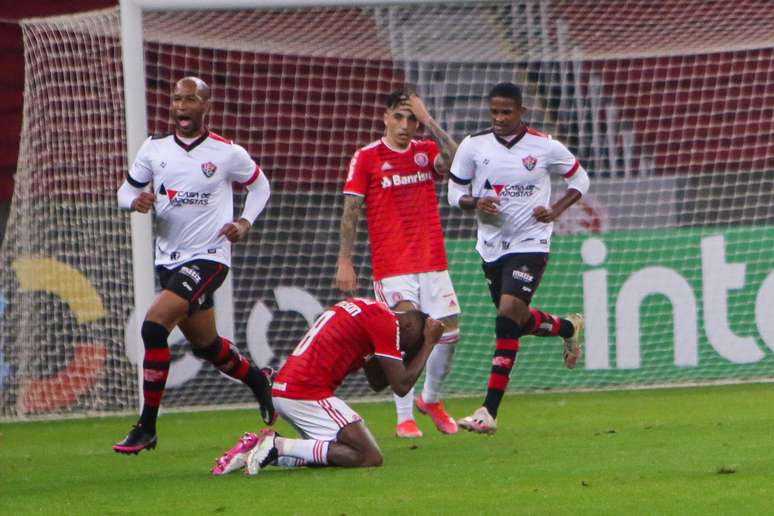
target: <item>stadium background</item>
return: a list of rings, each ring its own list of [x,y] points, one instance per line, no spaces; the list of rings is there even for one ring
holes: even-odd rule
[[[585,206],[559,228],[550,271],[539,297],[559,312],[583,309],[583,246],[591,234],[601,234],[607,247],[611,291],[617,290],[630,274],[645,267],[668,266],[681,272],[696,293],[702,290],[701,247],[705,239],[723,235],[728,261],[748,263],[748,289],[737,296],[729,319],[754,321],[755,294],[773,268],[765,243],[772,241],[772,142],[772,47],[658,57],[607,56],[610,46],[634,47],[639,43],[608,38],[603,48],[585,45],[589,57],[578,70],[564,70],[565,62],[555,58],[507,64],[502,60],[469,59],[456,63],[362,59],[370,48],[351,50],[348,38],[327,36],[318,54],[277,56],[253,50],[223,52],[177,44],[158,32],[146,48],[150,132],[165,130],[169,91],[180,70],[200,74],[214,85],[217,96],[210,125],[248,148],[269,173],[274,189],[272,204],[234,261],[236,342],[249,348],[250,318],[265,330],[277,363],[291,349],[309,321],[297,310],[283,310],[282,302],[308,294],[323,307],[340,297],[331,286],[335,263],[341,176],[353,148],[381,134],[380,97],[407,79],[417,84],[457,139],[485,124],[483,101],[488,85],[515,76],[538,86],[527,94],[533,100],[531,122],[563,139],[593,174],[596,202]],[[116,210],[111,195],[124,173],[123,120],[115,82],[96,83],[96,98],[114,122],[110,126],[71,127],[65,109],[59,112],[43,83],[54,87],[57,75],[42,76],[31,100],[51,117],[47,124],[76,133],[80,141],[108,138],[111,151],[93,158],[107,173],[86,176],[77,152],[70,161],[37,161],[19,199],[32,207],[43,198],[56,204],[41,221],[15,219],[14,231],[40,237],[4,243],[2,256],[5,296],[23,300],[7,307],[0,336],[5,368],[0,415],[132,410],[136,403],[133,368],[124,351],[131,268],[127,218]],[[582,371],[572,377],[562,373],[556,354],[525,351],[514,388],[578,387],[771,376],[772,354],[734,368],[701,337],[698,368],[676,369],[672,354],[672,330],[657,321],[672,317],[669,304],[657,299],[644,326],[658,330],[643,338],[643,367],[635,371]],[[457,392],[479,391],[485,379],[490,345],[491,312],[471,247],[473,222],[442,208],[455,278],[466,315],[459,362],[473,365],[456,369],[449,385]],[[606,142],[583,141],[579,135],[597,133],[579,122],[567,104],[590,102],[594,96],[612,99],[620,118],[638,138],[635,155],[613,157]],[[50,292],[18,294],[21,282],[40,283],[63,263],[83,272],[103,299],[103,313],[72,314],[72,307]],[[164,400],[170,406],[248,402],[248,394],[203,368],[179,390],[172,386]],[[359,251],[362,290],[369,289],[363,226]],[[590,14],[567,8],[562,12],[570,27],[580,27]],[[62,382],[63,364],[78,363],[73,378],[90,378],[92,383]],[[30,141],[35,154],[45,157],[56,141]],[[514,47],[529,46],[529,30],[508,35]],[[378,44],[375,27],[365,27],[361,41]],[[363,381],[347,384],[348,396],[365,394]],[[245,76],[268,78],[258,86],[242,88]],[[84,52],[92,67],[102,66],[104,55]],[[677,36],[653,51],[687,44]],[[339,20],[317,18],[320,26],[335,25]],[[18,263],[18,257],[54,260]],[[615,18],[607,18],[607,30],[614,34]],[[562,91],[569,84],[584,84],[583,89]],[[177,346],[175,358],[184,360],[183,350]],[[112,58],[119,54],[115,44],[109,47]],[[330,59],[338,52],[353,57]],[[656,82],[670,93],[654,90]]]

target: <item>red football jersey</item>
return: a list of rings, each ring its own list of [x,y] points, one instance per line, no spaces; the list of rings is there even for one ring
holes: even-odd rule
[[[318,400],[333,396],[335,391],[347,375],[361,368],[366,360],[374,355],[402,361],[399,345],[399,331],[397,318],[386,305],[376,301],[357,298],[350,298],[335,305],[320,315],[288,358],[275,379],[272,396],[306,400]]]
[[[373,280],[399,275],[444,270],[448,269],[435,186],[434,161],[440,150],[434,141],[420,141],[412,140],[408,149],[401,152],[392,149],[381,139],[357,151],[351,161],[343,193],[366,197],[368,229],[372,256]]]

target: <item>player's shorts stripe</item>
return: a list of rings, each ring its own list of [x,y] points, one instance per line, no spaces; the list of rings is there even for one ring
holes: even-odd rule
[[[342,421],[342,427],[347,425],[349,422],[344,414],[333,405],[333,404],[326,400],[326,403],[328,403],[333,413],[336,414],[339,420]]]
[[[211,283],[221,274],[225,267],[221,264],[218,264],[215,273],[207,279],[193,295],[191,299],[191,303],[195,301],[204,293],[207,286]]]
[[[256,166],[253,176],[248,180],[245,182],[241,184],[244,186],[248,186],[255,182],[255,181],[260,175],[262,171],[261,170],[259,166]]]
[[[465,186],[466,185],[470,184],[472,180],[470,179],[463,179],[456,176],[450,172],[449,175],[450,180],[451,180],[457,184]]]
[[[142,182],[138,181],[131,177],[131,175],[127,174],[127,182],[132,186],[136,188],[143,188],[149,184],[149,182]]]
[[[341,428],[347,425],[346,419],[338,411],[333,408],[327,400],[318,400],[318,404],[322,407],[335,423]]]
[[[328,411],[331,416],[337,423],[341,427],[347,426],[347,421],[343,414],[339,411],[327,400],[322,400],[327,406],[326,411]]]
[[[577,159],[574,164],[568,172],[563,175],[564,178],[571,178],[577,171],[580,166],[580,163]]]

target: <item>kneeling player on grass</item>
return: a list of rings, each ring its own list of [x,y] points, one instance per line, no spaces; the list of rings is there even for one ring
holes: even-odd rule
[[[412,388],[423,369],[428,356],[444,331],[443,324],[416,310],[399,313],[392,313],[385,304],[370,300],[350,298],[335,305],[321,315],[301,340],[277,375],[272,392],[275,410],[301,434],[302,439],[282,438],[268,427],[259,433],[246,433],[235,446],[218,459],[212,471],[213,475],[224,475],[246,466],[246,474],[254,475],[269,464],[282,466],[329,465],[352,467],[381,466],[383,459],[379,447],[361,417],[333,393],[347,375],[363,367],[371,388],[379,392],[389,385],[396,394],[403,396]]]

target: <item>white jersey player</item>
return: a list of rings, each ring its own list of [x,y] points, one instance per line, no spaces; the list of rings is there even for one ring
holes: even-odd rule
[[[194,355],[209,361],[223,373],[245,383],[259,402],[264,420],[269,423],[274,417],[269,381],[232,343],[217,334],[213,304],[213,294],[226,278],[231,262],[231,244],[244,238],[255,219],[265,207],[270,194],[269,183],[262,171],[244,149],[208,130],[202,122],[210,107],[210,88],[198,77],[186,77],[177,82],[172,97],[171,113],[175,122],[174,134],[150,138],[144,142],[118,194],[119,207],[146,213],[154,207],[157,221],[156,264],[162,290],[146,315],[141,330],[145,351],[143,366],[144,405],[139,421],[122,441],[113,446],[115,452],[135,454],[144,449],[153,449],[157,444],[156,421],[171,361],[167,337],[177,325],[191,344]],[[240,182],[248,190],[244,209],[238,220],[233,220],[233,184]]]
[[[519,339],[522,335],[561,336],[564,340],[564,359],[566,367],[574,368],[581,353],[580,333],[583,327],[583,316],[574,314],[565,319],[530,307],[531,300],[538,287],[548,261],[553,222],[589,189],[589,175],[565,146],[547,135],[526,127],[521,120],[524,111],[521,89],[512,83],[500,83],[489,94],[492,128],[465,138],[459,147],[451,167],[448,198],[451,205],[465,209],[476,209],[478,218],[477,249],[483,261],[482,265],[497,312],[495,324],[496,344],[486,398],[483,405],[474,414],[458,421],[463,428],[482,433],[493,433],[496,429],[495,418],[520,346]],[[549,206],[551,194],[550,174],[562,175],[569,189],[555,204]]]

